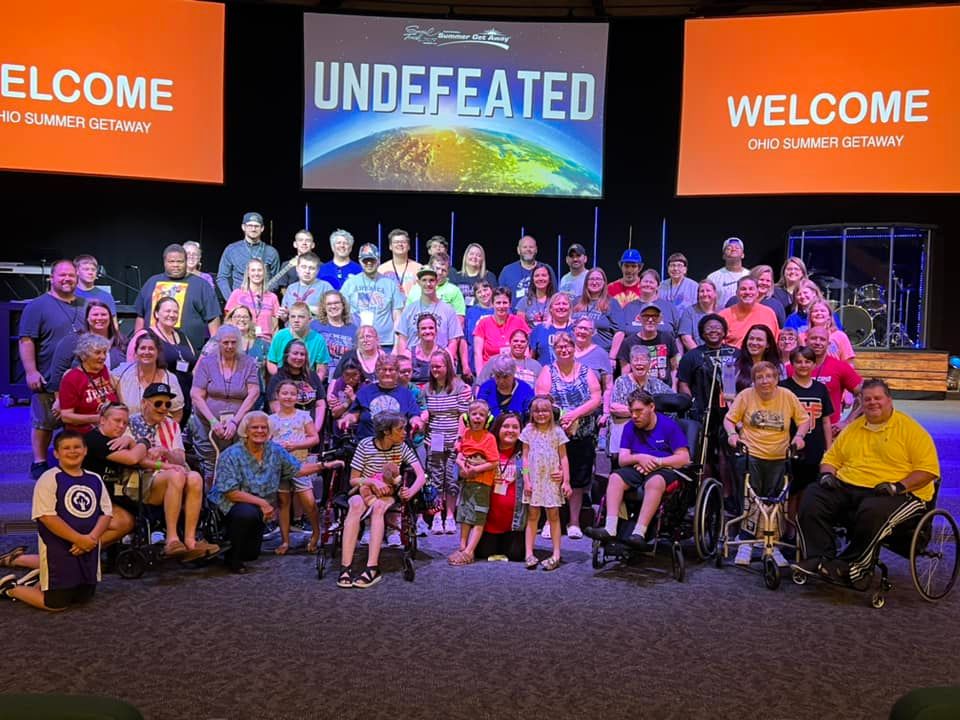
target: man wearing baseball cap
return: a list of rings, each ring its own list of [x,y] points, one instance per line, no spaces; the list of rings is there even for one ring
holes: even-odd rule
[[[640,298],[640,281],[639,274],[643,267],[643,259],[639,251],[630,247],[622,253],[619,263],[622,275],[621,279],[608,284],[608,295],[619,303],[621,307]]]
[[[650,359],[649,376],[658,378],[668,385],[676,392],[675,371],[679,364],[680,356],[677,347],[676,337],[669,331],[659,329],[662,313],[661,308],[655,303],[650,302],[641,306],[638,315],[641,324],[637,331],[624,337],[618,349],[615,342],[611,352],[611,357],[616,357],[623,373],[629,372],[631,348],[637,345],[648,348]]]
[[[262,242],[261,238],[264,227],[263,216],[257,212],[246,212],[241,227],[244,233],[244,238],[228,245],[221,256],[216,281],[218,290],[226,301],[233,290],[241,287],[247,264],[252,259],[261,259],[266,267],[266,277],[271,278],[279,273],[280,269],[279,255],[275,248]]]
[[[359,257],[362,273],[349,276],[344,282],[341,292],[347,300],[354,322],[358,325],[372,325],[377,331],[382,346],[388,351],[393,345],[395,328],[404,305],[404,297],[400,286],[396,280],[379,273],[380,256],[376,245],[368,243],[360,246]]]
[[[571,295],[574,303],[582,296],[584,282],[586,277],[586,267],[588,259],[584,246],[576,242],[569,247],[566,256],[566,261],[569,271],[560,279],[559,291]]]
[[[743,266],[744,248],[743,241],[738,237],[729,237],[723,242],[722,253],[725,266],[711,273],[707,277],[716,287],[718,296],[716,306],[718,308],[725,308],[728,301],[735,296],[739,279],[749,274],[749,269]]]
[[[420,268],[417,274],[421,295],[416,301],[408,301],[396,327],[396,345],[394,350],[397,354],[406,353],[410,354],[419,343],[417,328],[418,320],[425,312],[433,315],[437,321],[437,345],[448,350],[452,358],[458,358],[457,349],[458,341],[463,335],[462,325],[453,307],[439,298],[437,294],[438,274],[434,268],[428,265]]]
[[[179,423],[169,414],[175,394],[167,383],[151,383],[144,389],[140,412],[130,417],[129,429],[136,441],[148,448],[146,456],[141,463],[139,492],[147,505],[162,506],[164,510],[166,536],[164,552],[167,556],[178,557],[185,561],[194,560],[219,553],[219,547],[196,537],[204,489],[202,476],[187,465]],[[184,531],[182,541],[178,533],[178,523],[182,510],[184,518]]]

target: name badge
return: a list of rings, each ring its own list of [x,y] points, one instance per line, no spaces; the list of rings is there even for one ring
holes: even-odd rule
[[[255,335],[260,337],[263,333],[263,328],[259,326],[255,326]]]
[[[525,289],[517,289],[515,293],[515,298],[519,299],[525,296]]]
[[[176,364],[176,372],[187,372],[189,369],[189,363],[183,360],[178,360]]]
[[[444,437],[442,433],[431,433],[430,447],[431,453],[442,453],[444,450]]]
[[[374,325],[374,313],[369,310],[360,310],[360,325]]]
[[[498,495],[506,495],[507,491],[507,482],[496,482],[494,485],[494,493]]]

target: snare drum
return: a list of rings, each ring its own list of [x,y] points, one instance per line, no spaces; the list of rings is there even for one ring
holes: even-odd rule
[[[869,339],[873,332],[873,321],[869,312],[862,307],[855,305],[846,305],[841,307],[839,313],[843,327],[852,345],[857,346],[861,346]]]
[[[882,285],[876,284],[866,284],[856,289],[854,297],[854,304],[864,309],[873,314],[881,312],[886,306],[886,294],[885,289]]]

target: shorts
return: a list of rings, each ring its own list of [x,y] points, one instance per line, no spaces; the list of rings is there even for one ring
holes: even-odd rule
[[[31,422],[33,429],[53,432],[59,425],[59,420],[53,415],[52,408],[55,398],[54,393],[44,392],[32,393],[30,406],[31,410]]]
[[[617,474],[630,488],[638,489],[642,488],[650,477],[659,475],[664,478],[665,486],[670,486],[675,480],[679,480],[680,476],[673,469],[667,468],[660,468],[651,473],[647,474],[643,473],[634,466],[628,466],[630,467],[618,468],[610,474]]]
[[[90,601],[94,596],[96,589],[96,584],[84,584],[72,588],[56,589],[43,591],[44,603],[46,608],[55,610],[66,608],[71,605],[82,604]]]
[[[314,476],[310,475],[308,476],[297,476],[289,480],[281,479],[278,489],[279,492],[293,492],[297,493],[309,490],[313,490],[314,486],[313,482]]]
[[[588,488],[592,485],[594,474],[594,463],[596,455],[596,447],[597,439],[593,437],[570,439],[566,445],[566,452],[569,466],[571,487],[575,489]]]
[[[125,492],[128,497],[135,501],[142,497],[145,504],[150,495],[157,471],[140,468],[136,473],[132,472],[129,474],[125,488]]]
[[[489,510],[492,487],[481,483],[465,482],[461,491],[456,513],[456,521],[470,526],[481,526],[485,524]]]

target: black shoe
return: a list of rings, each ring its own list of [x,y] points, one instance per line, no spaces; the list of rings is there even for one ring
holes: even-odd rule
[[[232,574],[244,575],[249,572],[247,566],[242,563],[238,565],[232,565],[228,566]]]
[[[650,551],[653,547],[653,543],[640,534],[634,533],[627,538],[627,543],[634,549],[642,551]]]
[[[41,461],[37,462],[33,462],[30,467],[30,475],[33,480],[38,480],[45,471],[49,469],[48,463],[45,461]]]
[[[583,533],[588,537],[595,540],[606,541],[614,539],[614,536],[607,531],[605,527],[599,526],[601,527],[587,527],[583,529]]]
[[[820,577],[821,558],[817,557],[813,557],[791,564],[790,566],[793,571],[798,572],[811,577]]]

